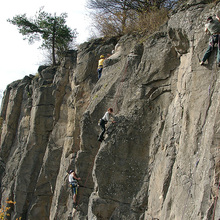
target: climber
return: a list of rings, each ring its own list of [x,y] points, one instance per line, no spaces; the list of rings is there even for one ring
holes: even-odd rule
[[[104,55],[101,55],[99,60],[98,63],[98,67],[97,71],[98,75],[98,79],[102,78],[101,77],[103,67],[104,59],[105,61]]]
[[[72,190],[73,198],[73,205],[75,209],[76,207],[76,201],[77,191],[79,184],[78,186],[78,181],[82,179],[80,178],[78,178],[73,170],[70,170],[69,173],[69,183]]]
[[[105,114],[102,118],[101,120],[100,118],[100,126],[102,130],[101,134],[99,136],[98,141],[102,142],[104,139],[104,134],[106,130],[105,125],[109,121],[110,117],[115,118],[113,115],[113,110],[112,108],[108,108],[107,112]],[[115,121],[112,121],[112,123],[115,123]]]
[[[220,19],[216,14],[216,19],[214,19],[210,16],[209,18],[208,16],[207,22],[208,22],[205,27],[205,31],[207,32],[209,31],[211,35],[209,42],[209,45],[201,62],[200,61],[200,65],[203,65],[206,60],[210,57],[211,53],[213,50],[215,44],[218,43],[217,61],[219,68],[220,66]]]

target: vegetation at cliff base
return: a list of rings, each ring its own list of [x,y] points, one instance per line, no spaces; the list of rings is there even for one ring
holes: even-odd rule
[[[12,200],[7,199],[6,204],[6,206],[2,206],[0,209],[0,220],[5,220],[9,219],[10,215],[10,212],[12,208],[12,207],[17,203],[12,201]],[[18,218],[15,219],[17,220],[22,220],[22,218],[20,217]]]
[[[63,13],[59,16],[56,15],[56,13],[53,15],[44,11],[43,12],[43,8],[39,8],[41,9],[36,13],[35,17],[27,18],[26,14],[17,15],[12,19],[8,19],[8,22],[12,23],[12,24],[17,26],[20,33],[31,43],[37,40],[42,40],[41,49],[46,49],[51,51],[51,58],[53,65],[56,65],[58,61],[62,59],[64,52],[72,48],[73,41],[76,37],[76,31],[68,27],[66,24],[67,13]]]

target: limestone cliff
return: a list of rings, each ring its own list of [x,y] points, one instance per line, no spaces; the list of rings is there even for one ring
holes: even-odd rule
[[[1,135],[1,158],[0,165],[1,203],[5,204],[7,198],[17,202],[11,209],[11,219],[19,218],[31,220],[62,220],[66,219],[113,220],[190,220],[208,220],[220,218],[220,202],[217,198],[218,192],[220,164],[219,160],[220,138],[220,70],[216,63],[216,49],[205,66],[200,66],[199,61],[206,50],[209,36],[203,32],[207,16],[219,13],[220,4],[207,4],[201,1],[192,1],[182,6],[171,15],[168,22],[156,33],[147,38],[132,35],[107,40],[99,39],[82,44],[77,51],[69,51],[60,66],[56,68],[41,68],[37,76],[28,76],[7,86],[2,103],[1,116],[3,120]],[[78,209],[72,213],[72,201],[67,172],[73,168],[81,179],[78,194]],[[102,143],[96,141],[100,130],[98,122],[109,106],[114,109],[116,124],[109,123],[105,139]],[[110,54],[113,49],[115,53],[106,59],[102,77],[98,81],[96,72],[97,62],[100,54]]]

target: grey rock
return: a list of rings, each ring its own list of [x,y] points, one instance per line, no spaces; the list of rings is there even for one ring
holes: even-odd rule
[[[193,219],[197,220],[220,219],[218,191],[220,165],[220,133],[219,70],[216,64],[215,49],[206,65],[200,67],[199,62],[205,51],[208,44],[208,37],[204,32],[205,16],[219,11],[219,3],[207,5],[202,1],[191,1],[176,9],[167,23],[157,32],[144,41],[137,35],[130,35],[106,40],[98,39],[80,45],[78,51],[68,51],[65,58],[56,69],[48,68],[41,71],[41,77],[26,77],[10,84],[5,91],[1,109],[3,124],[1,132],[1,160],[0,165],[1,199],[2,206],[8,197],[16,202],[11,212],[11,219],[20,218],[33,220],[43,219],[58,220],[62,219],[117,220],[151,220],[155,219],[166,220],[178,219],[185,220]],[[116,123],[108,123],[104,141],[101,143],[96,140],[101,130],[97,123],[109,107],[113,107]],[[74,210],[71,192],[68,182],[68,173],[69,169],[74,169],[80,178],[77,199],[78,207]],[[105,60],[102,77],[98,80],[96,70],[99,57],[102,53],[111,55]]]

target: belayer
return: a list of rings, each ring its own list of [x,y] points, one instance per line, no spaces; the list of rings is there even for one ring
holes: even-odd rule
[[[209,42],[209,44],[208,49],[207,49],[201,62],[200,61],[200,65],[203,65],[205,61],[209,58],[213,50],[214,46],[217,42],[218,46],[217,59],[217,61],[219,68],[220,66],[220,19],[216,14],[216,19],[214,19],[210,16],[209,18],[208,16],[207,22],[208,22],[205,27],[205,31],[207,32],[209,31],[211,35]]]
[[[78,181],[82,179],[80,178],[78,178],[73,170],[70,170],[69,173],[69,183],[72,191],[73,199],[73,205],[75,209],[76,207],[76,200],[78,185],[79,187]]]
[[[113,114],[113,110],[112,108],[108,108],[107,112],[105,114],[102,118],[101,120],[100,118],[100,126],[102,130],[102,131],[98,138],[98,141],[102,142],[104,139],[104,134],[106,130],[105,126],[109,120],[111,116],[112,117],[114,118]],[[111,121],[114,123],[115,123],[115,121]]]

